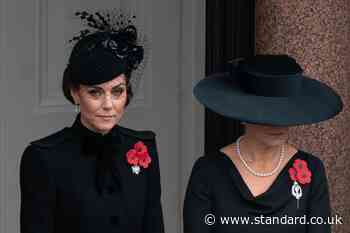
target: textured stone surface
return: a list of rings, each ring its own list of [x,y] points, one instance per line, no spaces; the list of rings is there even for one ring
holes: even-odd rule
[[[332,225],[333,232],[340,233],[350,233],[350,227],[350,147],[350,113],[349,109],[350,99],[350,0],[296,0],[292,1],[274,0],[257,0],[256,5],[256,52],[273,54],[286,53],[295,57],[305,70],[306,75],[324,82],[336,90],[340,95],[344,103],[344,108],[341,114],[331,120],[317,124],[293,128],[290,137],[290,142],[299,148],[310,152],[318,156],[324,161],[329,182],[333,215],[337,214],[343,217],[344,225]]]

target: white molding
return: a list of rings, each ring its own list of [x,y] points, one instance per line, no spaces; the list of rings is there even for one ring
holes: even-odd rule
[[[4,157],[5,154],[4,149],[4,134],[3,121],[0,121],[0,156],[1,154],[0,161],[0,167],[1,171],[0,176],[1,180],[0,178],[0,206],[2,206],[0,213],[0,223],[1,225],[0,232],[3,233],[5,232],[5,225],[6,221],[5,216],[5,212],[6,208],[4,208],[6,202],[5,197],[5,181],[6,183],[5,176],[6,178],[5,161],[6,161]]]
[[[35,43],[35,62],[36,66],[35,71],[36,87],[35,94],[35,101],[34,114],[42,114],[60,112],[74,112],[74,108],[63,96],[61,92],[61,83],[58,79],[61,80],[63,73],[58,73],[56,83],[54,83],[58,90],[51,93],[49,82],[51,80],[55,80],[52,76],[50,80],[49,66],[48,62],[49,56],[48,52],[49,40],[48,30],[49,24],[48,10],[49,0],[35,0]],[[144,80],[148,80],[145,82],[140,82],[139,89],[140,91],[136,93],[129,107],[130,110],[137,110],[152,107],[152,81],[151,50],[150,52],[148,62],[142,78]],[[146,4],[142,1],[138,1],[135,5],[135,14],[141,16],[137,22],[140,28],[145,30],[145,33],[149,38],[152,33],[152,23],[148,16],[153,14],[151,4]],[[120,1],[122,6],[128,7],[128,1]],[[151,39],[148,41],[150,42],[149,47],[151,47]],[[66,20],[63,16],[61,20]]]
[[[0,182],[1,182],[0,189],[0,204],[1,208],[0,215],[1,219],[0,223],[1,225],[0,227],[1,233],[3,233],[7,232],[7,167],[6,169],[7,161],[7,153],[8,155],[7,148],[7,139],[6,137],[7,133],[6,124],[4,120],[0,120],[0,156],[1,154],[0,161],[0,167],[1,171],[0,173],[1,177]]]
[[[4,115],[2,119],[0,119],[0,233],[5,233],[7,229],[7,220],[6,189],[7,185],[6,174],[7,170],[6,168],[7,162],[6,164],[7,152],[7,148],[5,126],[5,122],[4,117],[6,120],[6,113],[3,112]],[[1,14],[0,19],[1,20],[0,25],[0,49],[2,56],[2,61],[0,67],[0,89],[1,93],[5,93],[4,86],[6,74],[6,68],[7,59],[5,59],[6,53],[6,29],[7,15],[5,7],[6,7],[4,0],[0,0],[0,10]],[[5,107],[5,95],[0,95],[2,97],[0,103]]]
[[[199,0],[182,0],[181,17],[181,44],[180,42],[181,53],[180,60],[181,58],[180,101],[180,149],[180,169],[179,173],[180,187],[179,193],[180,207],[180,232],[184,231],[183,230],[182,213],[184,196],[189,177],[194,161],[204,153],[204,108],[198,104],[192,93],[193,88],[196,83],[204,77],[205,73],[205,1]]]
[[[35,0],[35,42],[35,65],[36,63],[35,72],[35,101],[34,114],[40,114],[52,112],[72,112],[74,108],[69,106],[68,102],[64,102],[64,98],[57,96],[49,96],[48,91],[48,49],[48,0]]]
[[[2,84],[2,82],[5,82],[5,62],[8,60],[4,58],[5,54],[5,47],[6,35],[5,31],[6,25],[6,14],[4,0],[0,0],[0,10],[1,14],[0,19],[1,20],[0,25],[0,49],[2,56],[2,61],[0,65],[0,84]],[[0,86],[3,87],[3,85]]]

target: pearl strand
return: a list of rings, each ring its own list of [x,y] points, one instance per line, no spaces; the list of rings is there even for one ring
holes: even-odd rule
[[[236,142],[236,151],[245,168],[251,173],[256,176],[261,177],[265,177],[274,175],[279,169],[282,163],[284,156],[284,145],[281,146],[280,158],[278,163],[276,167],[270,172],[265,173],[259,172],[254,171],[246,162],[241,154],[240,149],[240,141],[242,138],[243,137],[239,137]]]

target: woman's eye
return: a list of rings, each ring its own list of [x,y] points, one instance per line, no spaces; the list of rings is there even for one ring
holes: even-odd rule
[[[113,90],[112,93],[114,96],[119,96],[126,90],[123,88],[117,88]]]
[[[91,96],[98,97],[102,95],[101,91],[97,90],[89,90],[88,92]]]

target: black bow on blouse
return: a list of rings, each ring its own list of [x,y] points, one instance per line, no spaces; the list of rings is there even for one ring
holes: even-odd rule
[[[118,156],[121,144],[120,135],[119,135],[117,127],[113,128],[108,134],[104,135],[92,131],[83,126],[80,120],[80,114],[79,114],[72,128],[76,128],[81,138],[81,152],[83,156],[94,157],[96,158],[96,187],[98,192],[103,195],[106,192],[111,193],[117,191],[121,189],[121,185],[119,177],[119,174],[115,165],[115,160],[116,156]]]

